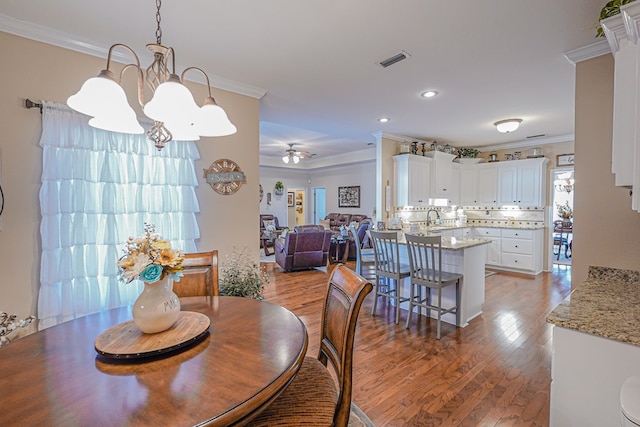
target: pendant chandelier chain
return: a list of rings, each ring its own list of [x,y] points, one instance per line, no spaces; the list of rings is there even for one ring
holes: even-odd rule
[[[156,0],[156,5],[157,9],[156,18],[157,26],[156,33],[157,45],[161,45],[162,32],[160,24],[161,24],[161,16],[160,12],[161,6],[161,0]]]

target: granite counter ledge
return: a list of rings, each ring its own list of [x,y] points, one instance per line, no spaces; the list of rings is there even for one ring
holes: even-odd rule
[[[567,298],[546,317],[547,322],[558,326],[625,343],[640,346],[640,275],[636,272],[628,270],[613,269],[602,267],[589,267],[589,278],[575,288]]]

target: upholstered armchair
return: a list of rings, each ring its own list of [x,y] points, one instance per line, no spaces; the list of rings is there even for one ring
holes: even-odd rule
[[[260,224],[260,236],[263,235],[267,225],[270,224],[275,226],[275,232],[280,233],[285,227],[280,227],[279,222],[277,217],[271,214],[260,214],[260,218],[259,222]],[[261,237],[260,242],[260,248],[264,247],[263,246],[263,242],[267,242],[267,247],[271,247],[272,243],[269,243],[269,241],[263,240]]]
[[[322,231],[288,232],[285,238],[279,238],[275,240],[275,260],[282,269],[286,271],[291,271],[322,267],[327,265],[332,232],[328,230]]]

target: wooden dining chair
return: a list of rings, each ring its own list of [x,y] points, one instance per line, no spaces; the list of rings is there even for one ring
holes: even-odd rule
[[[254,426],[326,426],[347,427],[350,415],[352,388],[352,371],[354,338],[358,315],[364,299],[372,289],[372,284],[342,264],[338,264],[330,276],[323,306],[319,353],[317,358],[307,356],[293,381],[264,411],[247,425]],[[329,360],[338,382],[337,390],[333,376],[327,367]]]
[[[409,328],[413,307],[425,308],[428,318],[432,309],[437,312],[437,339],[441,339],[441,319],[443,314],[452,313],[456,315],[456,325],[460,325],[459,309],[461,301],[460,294],[460,282],[463,277],[463,274],[447,272],[442,270],[442,255],[441,236],[421,236],[405,234],[409,256],[411,276],[411,288],[409,300],[409,309],[406,322],[406,328]],[[454,307],[442,308],[442,289],[451,285],[456,285],[456,301]],[[431,297],[431,289],[435,290],[436,298],[434,302]],[[422,298],[422,287],[426,288],[426,296]]]
[[[178,297],[201,296],[219,296],[218,275],[218,250],[213,251],[205,252],[184,254],[183,269],[183,275],[179,281],[174,281],[174,286],[173,290]]]

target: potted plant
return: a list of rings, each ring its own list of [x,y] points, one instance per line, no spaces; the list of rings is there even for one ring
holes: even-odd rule
[[[219,291],[220,295],[246,297],[256,299],[262,299],[262,291],[270,279],[265,267],[261,268],[257,263],[251,261],[246,248],[239,254],[235,253],[237,248],[233,247],[231,256],[227,255],[226,259],[221,268],[219,284]]]
[[[620,13],[620,7],[631,2],[636,0],[612,0],[607,2],[600,12],[599,21],[601,21],[607,18],[611,17]],[[598,23],[596,37],[605,37],[604,32],[601,26]]]
[[[281,182],[283,181],[277,181],[275,184],[275,194],[278,195],[282,195],[284,190],[284,184]]]
[[[480,151],[474,148],[459,148],[457,151],[458,156],[461,158],[476,158],[480,152]]]
[[[567,201],[563,204],[556,203],[557,212],[558,216],[562,219],[563,225],[563,226],[567,225],[571,225],[571,221],[572,215],[573,214],[572,209],[569,205],[568,201]]]

